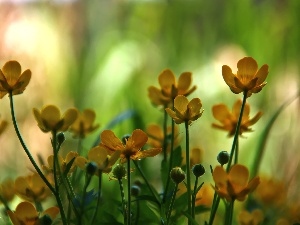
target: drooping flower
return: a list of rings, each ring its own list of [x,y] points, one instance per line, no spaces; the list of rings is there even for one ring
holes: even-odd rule
[[[44,107],[43,107],[41,111],[35,108],[33,110],[34,116],[37,122],[39,127],[43,132],[47,132],[52,131],[50,132],[66,131],[73,123],[76,119],[78,114],[78,112],[75,108],[71,108],[66,111],[62,117],[60,111],[56,106],[52,105],[48,105]]]
[[[21,198],[27,201],[34,202],[40,202],[44,200],[49,196],[51,195],[51,192],[42,179],[37,173],[33,173],[33,174],[26,176],[22,176],[18,177],[15,181],[15,190],[17,195]]]
[[[78,158],[78,153],[76,152],[71,151],[66,155],[65,160],[62,156],[58,155],[58,161],[59,165],[58,166],[60,167],[60,171],[62,174],[64,173],[66,169],[68,164],[75,158],[75,160],[77,156]],[[54,155],[50,155],[47,159],[48,165],[43,165],[43,169],[47,172],[49,173],[53,173],[54,171]],[[73,162],[68,172],[68,174],[72,173],[76,169],[76,165],[73,160]],[[58,175],[59,173],[58,168],[56,172]]]
[[[120,157],[122,162],[124,162],[129,158],[133,160],[137,160],[148,157],[152,157],[160,153],[161,152],[161,148],[152,148],[147,150],[143,150],[141,149],[147,142],[148,138],[147,134],[143,131],[139,129],[137,129],[133,131],[132,135],[125,139],[125,141],[124,145],[121,140],[115,136],[115,135],[112,131],[108,130],[104,130],[101,134],[101,141],[102,141],[100,145],[101,146],[105,147],[108,151],[113,152],[120,151]]]
[[[233,93],[237,94],[243,92],[247,92],[247,97],[251,96],[252,93],[259,93],[266,84],[265,80],[268,74],[268,65],[264,64],[258,71],[258,66],[256,61],[251,57],[245,57],[237,62],[237,67],[238,69],[237,74],[233,74],[231,69],[228,65],[223,65],[222,70],[223,79],[230,88]]]
[[[187,96],[193,92],[196,88],[196,86],[191,87],[192,79],[192,75],[190,72],[186,72],[182,73],[178,79],[177,83],[176,80],[175,76],[171,70],[170,69],[166,69],[161,72],[161,73],[158,78],[158,79],[160,85],[160,89],[153,86],[148,87],[148,95],[151,101],[154,105],[161,106],[166,106],[173,101],[176,96],[181,95]]]
[[[216,167],[213,172],[213,178],[215,182],[215,189],[217,193],[221,198],[225,198],[228,201],[232,201],[236,200],[240,201],[244,201],[249,193],[255,190],[258,185],[260,181],[259,177],[255,177],[249,181],[249,173],[248,168],[240,164],[236,164],[231,167],[229,172],[227,173],[223,167],[219,166]]]
[[[213,114],[214,118],[218,120],[221,124],[221,125],[214,123],[211,125],[215,128],[223,130],[228,131],[228,135],[229,137],[234,135],[238,120],[242,103],[242,101],[241,100],[237,100],[233,106],[232,111],[230,111],[226,105],[222,104],[214,105],[212,109]],[[255,124],[261,117],[263,113],[262,112],[258,112],[254,117],[250,119],[250,106],[247,102],[245,105],[241,123],[240,128],[239,135],[241,135],[245,132],[249,132],[254,131],[249,127]]]
[[[109,173],[112,169],[112,167],[116,162],[119,158],[121,152],[117,151],[110,155],[106,148],[102,146],[96,146],[89,151],[87,159],[81,156],[77,157],[75,161],[76,165],[82,169],[85,170],[88,162],[92,162],[96,163],[97,167],[97,170],[95,171],[95,175],[99,175],[99,172]]]
[[[11,92],[13,96],[14,95],[17,95],[23,93],[31,78],[31,71],[28,69],[21,73],[21,65],[16,61],[9,61],[4,64],[4,65],[0,71],[0,98],[3,98],[6,94]]]
[[[175,98],[174,103],[174,112],[172,109],[168,108],[165,109],[167,113],[171,116],[176,124],[180,124],[186,122],[190,125],[192,122],[196,120],[202,116],[203,110],[201,110],[202,104],[200,99],[199,98],[195,98],[190,101],[184,96],[180,95]]]
[[[7,212],[11,220],[14,225],[35,225],[52,224],[52,222],[56,217],[59,213],[59,208],[57,207],[51,207],[41,213],[39,213],[36,209],[31,203],[27,202],[23,202],[19,203],[14,212],[9,210]]]
[[[85,109],[82,113],[79,113],[77,118],[73,124],[71,125],[70,130],[74,135],[74,137],[83,138],[87,137],[85,136],[87,135],[95,130],[99,127],[99,124],[94,124],[96,116],[95,112],[93,110],[89,109]]]
[[[14,181],[9,178],[6,179],[0,183],[0,194],[1,198],[0,203],[2,199],[4,202],[8,202],[12,201],[15,195],[14,185]]]
[[[238,217],[238,221],[240,225],[257,225],[262,224],[263,220],[264,220],[264,216],[262,211],[258,209],[256,209],[251,212],[245,211],[247,210],[243,210],[239,213]]]

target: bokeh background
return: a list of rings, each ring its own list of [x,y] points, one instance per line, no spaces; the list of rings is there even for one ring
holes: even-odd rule
[[[215,0],[211,1],[193,0],[99,0],[95,1],[75,0],[0,0],[0,65],[11,59],[18,60],[24,70],[28,68],[32,70],[32,79],[24,94],[15,97],[16,112],[22,134],[34,156],[38,154],[45,158],[51,153],[50,134],[44,134],[37,127],[32,114],[32,108],[40,108],[46,104],[55,104],[64,112],[67,108],[75,106],[79,109],[92,108],[97,112],[97,121],[102,127],[83,143],[85,151],[89,149],[101,130],[106,128],[117,115],[123,115],[124,120],[111,128],[120,136],[131,132],[135,128],[145,129],[150,123],[162,123],[163,115],[162,111],[152,106],[148,98],[147,88],[151,85],[158,86],[157,77],[163,69],[169,68],[178,76],[185,71],[193,72],[193,84],[197,85],[197,89],[191,97],[198,97],[203,101],[204,115],[191,126],[191,147],[199,147],[203,149],[203,163],[207,169],[217,164],[216,155],[221,150],[230,150],[231,141],[225,132],[212,129],[211,125],[214,121],[210,108],[215,104],[226,103],[231,108],[234,102],[243,96],[233,94],[222,79],[221,69],[222,65],[229,65],[235,72],[237,60],[249,55],[257,60],[259,67],[265,64],[269,65],[268,84],[261,92],[252,96],[248,101],[251,106],[251,116],[262,110],[265,114],[254,127],[255,132],[247,134],[241,141],[241,163],[251,166],[254,152],[263,129],[278,107],[297,93],[299,88],[300,50],[300,0],[235,0],[227,1]],[[263,157],[260,172],[291,181],[296,177],[300,159],[299,150],[299,101],[295,101],[280,114],[271,131]],[[28,168],[32,169],[18,142],[11,123],[8,128],[0,137],[0,160],[2,177],[27,174]],[[6,95],[0,102],[1,119],[10,120],[9,103]],[[76,148],[75,142],[69,141],[69,145],[64,146],[66,152]],[[148,172],[157,171],[158,168],[149,168]],[[184,137],[184,130],[181,126],[180,132]],[[209,172],[206,179],[211,179]]]

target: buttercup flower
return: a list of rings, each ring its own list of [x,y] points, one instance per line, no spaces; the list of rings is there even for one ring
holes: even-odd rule
[[[223,167],[219,166],[216,167],[213,172],[213,178],[215,182],[215,189],[218,194],[221,198],[225,198],[228,201],[232,201],[236,200],[240,201],[244,201],[248,194],[254,190],[255,190],[259,183],[260,182],[259,177],[255,177],[248,182],[249,177],[249,173],[248,168],[244,166],[239,164],[234,164],[230,170],[228,174]]]
[[[237,66],[238,69],[237,74],[233,74],[231,69],[228,65],[223,65],[222,70],[223,79],[230,88],[233,93],[237,94],[243,92],[247,92],[247,98],[253,93],[259,93],[266,84],[265,80],[268,74],[268,65],[264,64],[258,71],[258,66],[256,61],[251,57],[246,57],[238,61]]]
[[[99,175],[99,170],[105,173],[109,173],[112,169],[112,167],[119,158],[121,152],[117,151],[110,155],[106,148],[105,148],[101,146],[97,146],[93,148],[88,152],[88,157],[87,159],[81,156],[77,157],[75,161],[78,166],[82,169],[84,170],[86,168],[86,164],[89,162],[93,162],[97,164],[98,169],[96,170],[95,175]]]
[[[182,95],[187,96],[193,92],[196,88],[196,86],[194,86],[190,88],[192,80],[192,75],[190,72],[186,72],[182,73],[178,79],[178,82],[176,82],[176,79],[173,73],[170,69],[165,69],[167,70],[162,71],[158,78],[159,83],[161,88],[160,89],[153,86],[148,87],[148,95],[151,101],[154,105],[158,105],[166,106],[178,95]]]
[[[15,181],[15,190],[17,195],[21,198],[27,201],[34,202],[40,202],[47,198],[51,193],[50,189],[48,188],[42,179],[37,173],[33,173],[32,175],[18,177]]]
[[[251,213],[247,211],[244,210],[240,212],[240,214],[238,216],[238,221],[240,225],[258,225],[262,223],[264,218],[263,212],[261,210],[257,209],[256,209],[251,212]]]
[[[39,128],[44,132],[54,131],[55,132],[62,131],[66,131],[72,124],[76,119],[78,114],[77,110],[75,108],[71,108],[67,110],[63,116],[62,117],[60,111],[57,107],[53,105],[48,105],[44,107],[43,107],[41,111],[35,108],[33,110],[34,116],[36,120],[38,123]]]
[[[74,135],[74,137],[85,138],[87,134],[91,133],[99,127],[99,124],[94,124],[96,116],[95,112],[94,111],[90,109],[86,109],[81,113],[79,113],[77,118],[73,124],[71,125],[70,130]]]
[[[203,110],[201,110],[202,104],[200,99],[199,98],[195,98],[193,99],[189,102],[187,98],[184,96],[180,95],[175,98],[174,103],[174,111],[169,108],[165,109],[167,113],[171,116],[176,124],[185,123],[183,122],[188,122],[189,125],[194,121],[201,117]]]
[[[59,212],[59,208],[57,207],[51,207],[41,213],[39,213],[31,203],[27,202],[23,202],[19,203],[14,212],[9,210],[7,212],[11,220],[14,225],[40,225],[45,224],[40,221],[43,221],[46,216],[48,221],[50,222],[46,224],[51,224],[53,223],[49,221],[53,221],[55,219]]]
[[[21,65],[16,61],[9,61],[4,64],[4,65],[0,71],[0,98],[3,98],[6,94],[11,92],[13,96],[14,95],[17,95],[23,93],[30,80],[31,76],[31,71],[28,69],[21,73]]]
[[[2,183],[1,181],[0,188],[0,193],[1,199],[2,199],[6,202],[9,202],[14,198],[15,194],[14,185],[14,181],[8,178],[9,179],[5,179]],[[1,200],[0,201],[1,203]]]
[[[204,184],[198,192],[197,191],[195,205],[198,206],[203,205],[201,206],[211,207],[213,200],[214,196],[214,192],[213,188],[209,185],[208,184]]]
[[[220,104],[213,106],[212,110],[214,118],[218,120],[221,124],[221,125],[213,123],[212,126],[215,128],[223,130],[228,131],[228,136],[232,136],[234,135],[239,116],[242,103],[242,102],[243,101],[239,100],[238,101],[237,100],[233,106],[232,111],[232,112],[229,110],[225,104]],[[251,120],[249,115],[250,113],[250,108],[249,104],[246,103],[245,105],[241,123],[240,128],[239,135],[241,135],[245,132],[249,132],[254,131],[249,127],[255,124],[261,117],[263,113],[259,111]]]
[[[65,172],[66,168],[66,167],[70,162],[72,159],[77,157],[79,153],[71,151],[66,155],[65,159],[59,155],[58,156],[58,160],[60,168],[60,172],[63,173]],[[48,165],[43,165],[43,169],[47,172],[49,173],[53,173],[54,171],[54,167],[53,169],[54,163],[54,157],[55,156],[51,155],[47,158]],[[68,174],[72,173],[76,169],[76,165],[73,160],[73,163],[68,173]],[[58,174],[58,170],[56,173]]]
[[[134,130],[131,136],[126,140],[124,145],[121,140],[115,136],[115,135],[112,131],[108,130],[103,131],[101,134],[101,141],[102,141],[100,145],[106,148],[108,151],[113,152],[120,151],[120,157],[122,162],[124,162],[129,158],[133,160],[137,160],[148,157],[152,157],[160,153],[161,152],[161,148],[153,148],[146,150],[141,150],[141,149],[146,143],[148,139],[148,137],[146,133],[139,129],[135,129],[137,130]]]

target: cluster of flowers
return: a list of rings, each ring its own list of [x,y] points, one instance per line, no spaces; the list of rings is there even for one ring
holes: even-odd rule
[[[95,111],[88,109],[81,113],[75,108],[68,109],[63,115],[55,105],[48,105],[40,109],[33,108],[33,114],[41,131],[52,135],[51,143],[53,148],[53,154],[48,157],[46,165],[42,165],[42,171],[38,166],[24,142],[18,128],[14,113],[13,96],[23,93],[31,78],[31,73],[29,69],[22,73],[20,64],[16,61],[8,61],[0,71],[0,99],[8,94],[10,100],[13,124],[21,144],[36,171],[28,176],[18,177],[15,181],[5,180],[0,185],[0,201],[6,206],[6,211],[14,225],[51,224],[59,214],[63,225],[69,224],[72,216],[66,214],[65,207],[61,194],[63,190],[67,195],[77,220],[76,224],[81,224],[87,219],[83,217],[85,207],[84,203],[87,187],[93,174],[99,178],[99,192],[96,207],[89,224],[95,224],[97,211],[100,200],[102,174],[110,174],[109,178],[118,180],[120,185],[122,201],[122,211],[125,224],[130,225],[132,220],[131,197],[130,161],[133,161],[136,167],[140,172],[153,196],[161,207],[167,208],[166,214],[161,216],[166,224],[171,224],[173,219],[174,202],[180,194],[178,190],[179,185],[186,184],[179,190],[185,190],[188,224],[195,223],[195,206],[205,206],[210,209],[210,216],[207,224],[212,225],[219,206],[220,199],[224,199],[226,209],[225,218],[226,224],[233,224],[234,201],[244,201],[250,193],[257,189],[255,201],[261,203],[249,212],[249,207],[240,212],[238,222],[244,225],[253,225],[260,224],[268,219],[264,205],[278,206],[278,213],[280,209],[280,203],[284,201],[286,190],[284,184],[270,179],[265,180],[256,176],[249,181],[250,173],[247,167],[238,163],[238,139],[243,133],[253,131],[250,127],[260,119],[263,113],[259,112],[250,119],[250,107],[246,100],[254,93],[259,93],[266,84],[265,80],[268,74],[268,66],[264,65],[259,69],[255,60],[249,56],[239,60],[237,74],[233,74],[231,68],[225,65],[222,69],[223,78],[234,94],[243,93],[243,100],[237,100],[231,112],[225,104],[215,105],[212,109],[213,115],[220,123],[213,123],[213,127],[228,132],[228,137],[234,137],[231,152],[221,152],[218,156],[219,165],[212,169],[212,177],[215,185],[198,184],[198,179],[206,172],[201,163],[201,149],[189,149],[189,127],[195,121],[201,117],[203,113],[201,100],[197,97],[189,101],[187,96],[195,90],[197,86],[192,86],[192,74],[188,72],[182,73],[177,82],[172,70],[166,69],[158,77],[160,88],[152,86],[148,88],[150,100],[154,106],[163,108],[165,114],[172,118],[172,126],[168,127],[166,115],[163,127],[151,124],[145,132],[140,129],[134,130],[131,135],[127,135],[120,139],[110,130],[104,130],[100,135],[100,143],[89,150],[86,157],[82,155],[80,151],[71,151],[64,158],[59,151],[65,139],[63,132],[69,131],[77,138],[81,140],[100,126],[95,123],[96,116]],[[169,175],[164,183],[164,191],[161,198],[148,182],[138,165],[137,160],[158,155],[162,152],[163,162],[169,166],[166,170]],[[185,154],[179,165],[174,166],[173,161],[175,148],[181,144],[178,129],[176,124],[184,124],[186,133],[186,147]],[[84,171],[86,178],[82,199],[78,200],[78,195],[74,192],[70,179],[76,171],[77,167]],[[290,210],[286,217],[278,217],[274,222],[281,225],[300,220]],[[41,202],[52,195],[58,205],[42,211]],[[15,210],[11,210],[8,204],[16,194],[25,201],[20,203]],[[128,186],[127,203],[125,199],[122,183],[122,178],[127,178]],[[168,194],[171,188],[170,179],[175,185],[172,198],[168,200]],[[7,121],[2,121],[0,125],[0,134],[4,131],[7,125]],[[275,186],[282,194],[279,199],[277,191],[272,192]],[[141,150],[147,144],[153,148]],[[196,182],[192,189],[192,180]],[[81,202],[77,206],[75,199]],[[191,178],[191,172],[196,176]],[[298,206],[293,205],[294,209]]]

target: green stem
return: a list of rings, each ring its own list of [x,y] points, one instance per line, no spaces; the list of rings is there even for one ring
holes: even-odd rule
[[[191,183],[190,166],[190,162],[189,145],[189,126],[188,121],[185,121],[186,139],[186,166],[187,184],[187,193],[188,197],[187,201],[188,207],[188,212],[191,216],[192,214],[192,210],[191,205],[192,207],[191,200]],[[189,218],[188,223],[190,225],[191,225],[191,221]]]
[[[237,138],[235,152],[234,157],[235,155],[234,160],[234,164],[237,164],[238,162],[239,148],[239,138]]]
[[[80,208],[79,221],[79,223],[80,225],[83,224],[82,217],[84,213],[84,209],[85,203],[86,192],[87,188],[90,183],[91,179],[92,176],[86,173],[85,180],[85,184],[84,184],[82,196]]]
[[[167,225],[169,225],[171,215],[172,209],[173,211],[173,206],[174,204],[177,191],[178,187],[178,184],[176,183],[174,188],[172,196],[170,206],[169,204],[169,209],[167,215]]]
[[[215,191],[214,196],[213,202],[212,206],[210,216],[208,225],[212,225],[214,221],[215,216],[220,202],[220,198]]]
[[[127,159],[127,182],[128,180],[127,191],[128,195],[127,200],[128,198],[127,207],[127,225],[130,225],[131,223],[131,182],[130,165],[130,157],[126,157]]]
[[[242,121],[243,114],[246,102],[247,96],[247,91],[244,91],[243,95],[243,99],[241,108],[239,117],[235,131],[234,137],[231,149],[230,154],[229,162],[228,162],[226,171],[228,172],[231,166],[232,161],[233,157],[236,147],[236,145],[238,138],[240,130],[240,126]],[[236,156],[237,158],[239,157],[237,156]]]
[[[126,206],[125,197],[123,184],[122,179],[118,179],[120,189],[122,204],[122,211],[124,219],[124,223],[125,225],[127,220],[125,219],[127,218],[126,213]]]
[[[232,225],[233,218],[234,204],[234,200],[232,200],[227,207],[229,208],[226,210],[226,219],[225,217],[226,221],[226,225]]]
[[[136,200],[136,214],[135,221],[135,225],[138,225],[139,223],[140,209],[140,204],[139,200]]]
[[[167,147],[168,143],[167,130],[167,123],[168,115],[165,109],[164,111],[164,115],[163,128],[164,137],[163,144],[163,161],[164,163],[167,162]],[[165,105],[164,109],[167,107]]]
[[[102,178],[102,172],[103,171],[99,170],[98,185],[98,192],[97,203],[92,219],[92,223],[90,224],[94,224],[98,209],[100,205],[101,198],[101,194]]]
[[[6,200],[0,195],[0,203],[1,201],[4,206],[6,211],[8,211],[9,210],[10,212],[10,208],[9,207]]]

